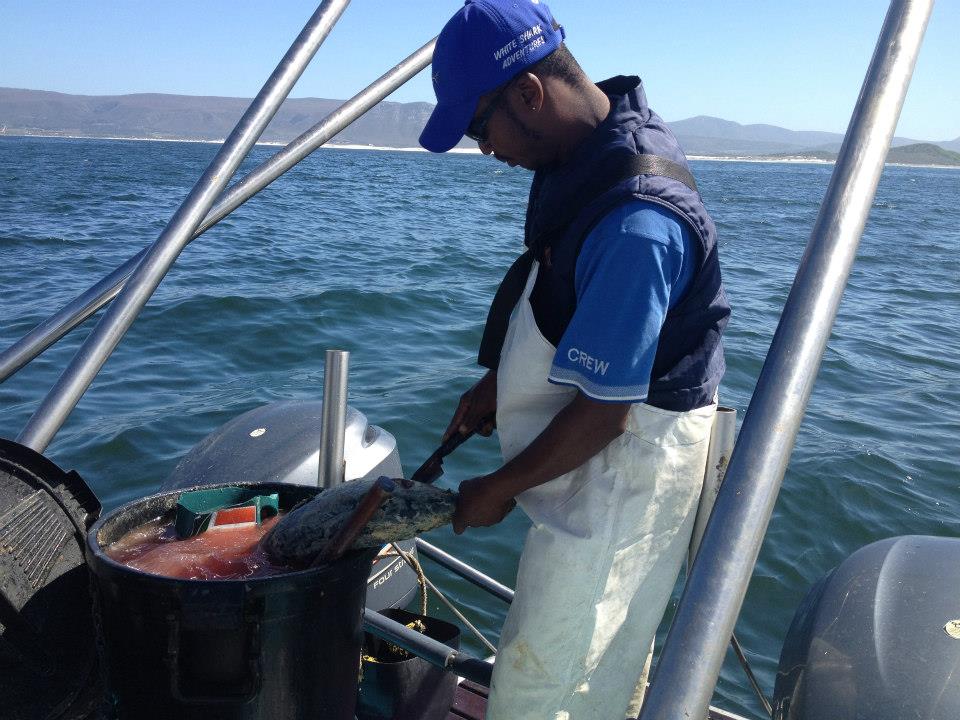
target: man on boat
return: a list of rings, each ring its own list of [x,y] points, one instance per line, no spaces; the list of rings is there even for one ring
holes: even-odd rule
[[[438,102],[419,140],[429,151],[446,152],[465,135],[502,162],[534,171],[524,231],[527,250],[509,271],[495,297],[481,343],[479,362],[489,370],[462,398],[444,438],[479,427],[488,435],[493,426],[484,422],[494,411],[505,464],[494,473],[462,482],[454,530],[498,524],[517,501],[533,521],[520,559],[515,598],[502,631],[487,713],[488,720],[606,720],[624,716],[686,552],[698,502],[719,382],[725,368],[720,338],[729,314],[717,257],[716,232],[673,134],[647,105],[639,78],[621,76],[593,85],[562,43],[565,33],[539,0],[468,0],[439,34],[433,61],[433,83]]]

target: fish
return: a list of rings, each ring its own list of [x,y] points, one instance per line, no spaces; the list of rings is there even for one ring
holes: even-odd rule
[[[313,498],[291,509],[260,542],[268,555],[277,563],[309,565],[322,553],[378,480],[365,479],[349,481],[324,490]],[[368,549],[411,537],[450,523],[456,506],[457,495],[453,492],[422,483],[400,479],[396,481],[395,489],[363,529],[352,545],[352,549]]]

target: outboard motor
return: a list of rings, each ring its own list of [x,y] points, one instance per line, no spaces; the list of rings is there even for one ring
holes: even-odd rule
[[[954,720],[960,717],[960,539],[922,536],[908,536],[879,541],[860,549],[814,586],[796,612],[781,653],[774,694],[774,720]]]
[[[185,489],[196,486],[238,482],[253,483],[275,482],[312,487],[317,487],[319,468],[319,446],[323,414],[323,402],[318,400],[290,400],[271,403],[243,413],[212,432],[189,451],[161,486],[163,490]],[[400,477],[402,470],[395,438],[388,431],[369,423],[363,412],[347,407],[344,437],[344,481],[381,477]],[[406,607],[418,590],[418,577],[402,557],[385,555],[375,559],[367,590],[367,607],[376,610]],[[397,543],[404,551],[416,557],[415,541],[408,540]]]
[[[319,470],[319,446],[324,403],[314,400],[289,400],[271,403],[251,410],[235,418],[200,441],[181,461],[163,484],[163,489],[185,488],[199,485],[241,481],[254,483],[277,482],[317,486]],[[395,437],[368,421],[357,409],[348,408],[345,425],[344,446],[344,480],[374,478],[384,475],[396,477],[402,473]]]

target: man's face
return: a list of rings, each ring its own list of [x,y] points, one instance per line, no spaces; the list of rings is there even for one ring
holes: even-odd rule
[[[498,160],[512,167],[519,166],[529,170],[536,170],[552,161],[552,157],[541,133],[522,117],[522,113],[518,111],[523,97],[512,82],[501,91],[494,91],[485,95],[479,100],[471,125],[471,130],[480,130],[480,136],[477,140],[480,150],[487,155],[492,154]]]

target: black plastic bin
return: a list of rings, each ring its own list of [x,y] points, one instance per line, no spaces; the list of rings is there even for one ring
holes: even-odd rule
[[[362,638],[362,617],[367,581],[375,551],[354,552],[331,565],[265,578],[213,581],[172,579],[147,574],[110,560],[101,549],[133,528],[172,511],[183,489],[134,501],[104,516],[92,526],[87,539],[88,562],[94,577],[96,614],[113,708],[111,712],[121,719],[241,720],[354,720]],[[264,493],[279,492],[281,510],[317,493],[317,488],[277,484],[234,484]]]
[[[457,684],[457,676],[420,658],[401,651],[400,658],[388,642],[367,632],[364,641],[364,655],[375,660],[364,660],[357,714],[358,720],[446,720],[453,702]],[[424,624],[426,636],[459,650],[460,640],[460,628],[440,619],[416,614],[400,609],[384,609],[381,614],[402,624],[418,621]]]

